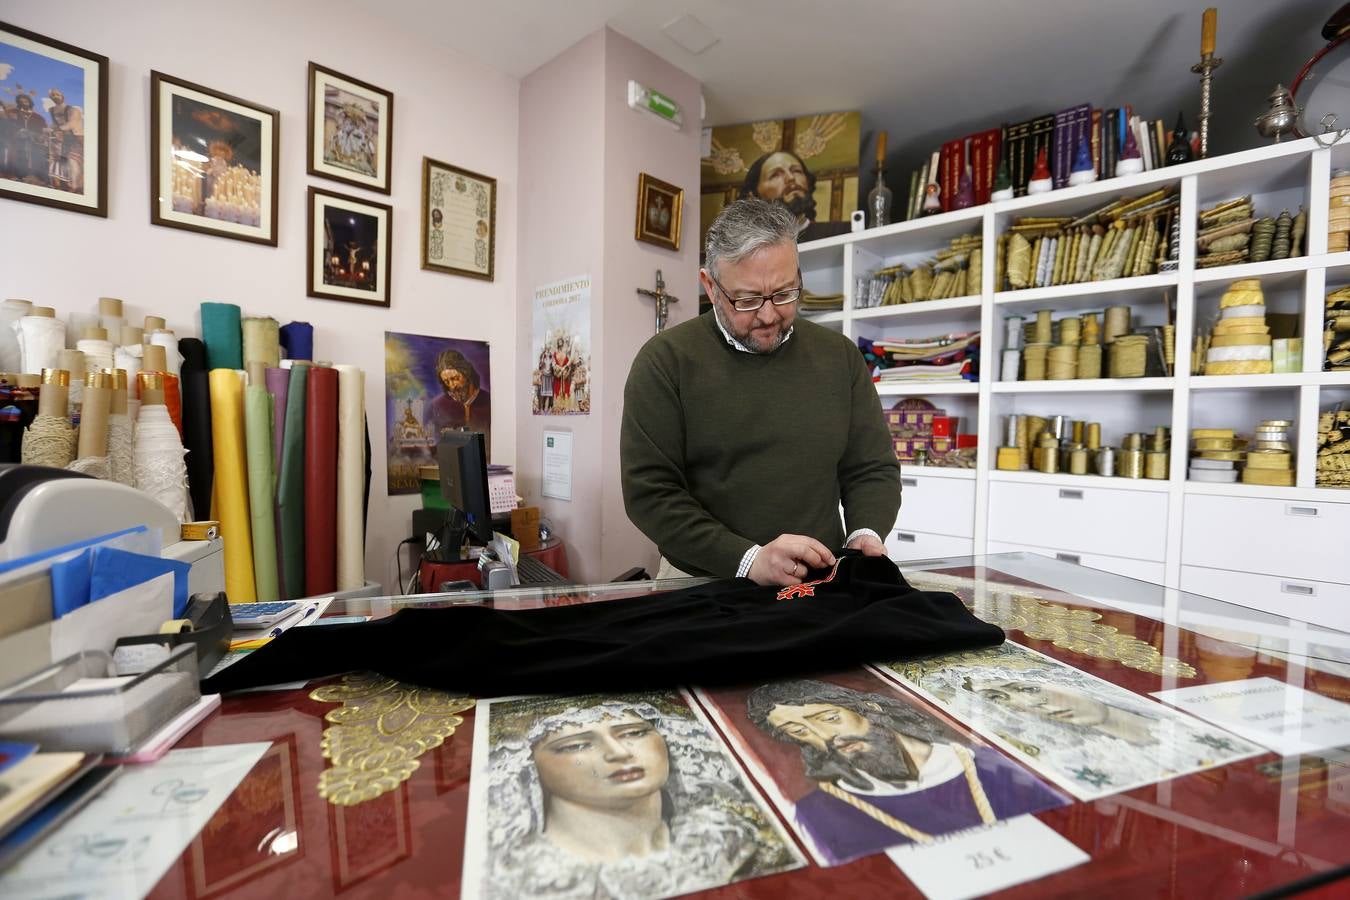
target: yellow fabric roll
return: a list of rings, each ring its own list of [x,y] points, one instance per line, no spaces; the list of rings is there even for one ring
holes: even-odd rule
[[[229,369],[214,369],[209,373],[214,469],[214,501],[224,545],[226,591],[230,603],[256,602],[255,576],[252,552],[244,422],[243,389],[240,371]]]
[[[336,586],[339,591],[361,588],[365,582],[364,555],[364,472],[365,468],[364,373],[360,368],[349,365],[336,365],[339,377],[338,396],[338,412],[336,558]]]

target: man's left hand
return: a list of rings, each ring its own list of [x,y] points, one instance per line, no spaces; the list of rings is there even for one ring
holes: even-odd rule
[[[860,535],[846,545],[848,549],[859,550],[866,556],[886,556],[887,552],[883,543],[877,538],[871,535]]]

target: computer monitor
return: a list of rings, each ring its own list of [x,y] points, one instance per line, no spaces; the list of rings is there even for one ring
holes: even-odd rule
[[[447,431],[442,433],[437,446],[441,493],[458,515],[451,517],[467,520],[467,532],[477,543],[486,544],[492,540],[493,532],[489,499],[487,465],[484,437],[481,432]]]

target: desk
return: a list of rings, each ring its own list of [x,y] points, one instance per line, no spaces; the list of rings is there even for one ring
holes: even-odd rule
[[[311,699],[312,685],[302,690],[232,696],[182,741],[180,747],[269,740],[274,746],[158,884],[153,897],[415,898],[459,896],[474,724],[473,711],[444,743],[423,755],[409,778],[378,798],[350,807],[331,805],[317,794],[325,716],[340,706]],[[1350,861],[1350,771],[1342,755],[1284,757],[1269,752],[1213,769],[1040,813],[1036,817],[1092,856],[1090,862],[1006,892],[1019,897],[1079,897],[1087,895],[1182,898],[1245,895],[1332,873],[1343,872]],[[978,609],[1005,609],[1019,589],[1142,643],[1195,670],[1186,685],[1268,676],[1341,701],[1350,701],[1350,635],[1028,554],[907,563],[906,573],[914,583],[961,583],[955,592]],[[874,855],[840,867],[805,869],[738,883],[715,896],[772,900],[784,897],[880,898],[921,896],[885,855]],[[501,608],[523,609],[625,598],[696,583],[689,580],[552,590],[518,589],[486,594],[379,598],[337,602],[329,614],[360,613],[382,617],[404,607],[479,600]],[[1021,627],[1007,626],[1010,639],[1139,694],[1175,686],[1177,680],[1112,661],[1102,650],[1055,634],[1050,617],[1025,617]],[[1345,882],[1322,887],[1320,897],[1344,896]]]
[[[441,584],[455,580],[469,580],[481,588],[480,574],[477,567],[477,560],[448,563],[424,560],[419,563],[419,582],[423,587],[423,593],[435,593]],[[564,542],[557,538],[551,538],[536,549],[524,552],[560,574],[565,578],[570,578],[567,555]]]

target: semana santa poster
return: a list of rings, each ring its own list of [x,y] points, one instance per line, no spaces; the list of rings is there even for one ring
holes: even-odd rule
[[[488,342],[389,332],[385,336],[386,363],[387,487],[388,495],[418,493],[421,488],[418,466],[436,463],[436,444],[444,430],[481,431],[491,459],[491,393]]]
[[[581,275],[536,287],[533,300],[531,355],[534,367],[531,379],[531,408],[534,415],[585,415],[590,413],[591,357],[591,282],[589,275]]]

